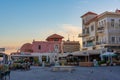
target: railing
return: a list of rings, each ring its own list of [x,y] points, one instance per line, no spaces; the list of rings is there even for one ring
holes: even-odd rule
[[[84,37],[89,35],[89,33],[82,33],[77,36],[79,37]]]
[[[110,29],[108,30],[110,34],[111,32],[114,33],[119,34],[120,33],[120,29]]]
[[[83,45],[83,47],[87,47],[94,46],[96,45],[92,43],[90,43],[86,45]]]
[[[109,44],[120,44],[120,42],[109,42]]]
[[[104,30],[99,30],[96,32],[100,33],[104,32]]]
[[[104,31],[104,27],[98,27],[97,30],[98,33],[102,33]]]
[[[96,42],[96,45],[104,44],[108,44],[105,42]]]
[[[104,26],[100,25],[99,24],[98,28],[104,28]]]

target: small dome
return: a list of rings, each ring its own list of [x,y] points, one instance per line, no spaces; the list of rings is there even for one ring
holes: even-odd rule
[[[32,44],[30,43],[25,43],[25,45],[24,43],[20,49],[20,52],[33,52],[32,48]]]

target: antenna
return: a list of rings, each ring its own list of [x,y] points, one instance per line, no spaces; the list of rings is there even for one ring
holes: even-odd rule
[[[69,33],[68,35],[68,40],[66,41],[70,41],[69,37]]]
[[[74,40],[74,35],[73,37],[73,42]]]
[[[35,39],[33,39],[33,42],[35,42]]]

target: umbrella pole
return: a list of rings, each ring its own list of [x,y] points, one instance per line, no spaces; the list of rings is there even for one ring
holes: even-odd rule
[[[108,57],[108,62],[110,65],[111,62],[110,55]],[[110,63],[109,62],[110,60]]]
[[[112,57],[111,55],[110,65],[112,65]]]

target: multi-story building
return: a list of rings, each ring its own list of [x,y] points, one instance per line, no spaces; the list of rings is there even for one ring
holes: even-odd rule
[[[120,49],[120,10],[116,10],[115,12],[109,12],[107,11],[101,14],[97,14],[93,12],[88,12],[85,14],[81,16],[82,20],[82,34],[78,35],[81,37],[82,37],[83,45],[83,50],[96,50],[100,49],[109,48],[115,51],[118,51],[119,53]]]

